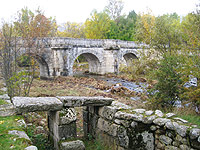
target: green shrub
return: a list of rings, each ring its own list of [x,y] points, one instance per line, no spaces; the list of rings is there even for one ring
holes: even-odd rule
[[[18,62],[18,66],[21,67],[27,67],[31,66],[31,60],[30,56],[22,55],[24,56],[19,57]]]
[[[135,80],[140,77],[144,77],[144,76],[148,78],[148,76],[151,76],[152,69],[156,69],[157,68],[158,58],[156,55],[154,50],[149,49],[148,51],[142,50],[139,54],[140,57],[137,59],[132,59],[132,61],[128,66],[122,65],[120,65],[120,72],[126,73],[126,74],[131,76],[133,80]]]
[[[161,60],[159,65],[158,66],[159,68],[153,72],[155,72],[155,78],[158,82],[150,92],[151,94],[151,98],[150,100],[154,107],[160,106],[162,108],[166,108],[171,109],[176,102],[176,101],[181,100],[180,97],[180,95],[182,91],[182,86],[181,73],[179,72],[177,72],[177,68],[179,68],[179,60],[176,55],[171,55],[165,54]]]

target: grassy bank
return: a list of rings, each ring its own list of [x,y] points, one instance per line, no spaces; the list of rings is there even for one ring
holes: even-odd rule
[[[12,149],[17,150],[21,150],[25,148],[31,144],[30,141],[27,140],[23,138],[19,138],[18,136],[14,135],[12,135],[8,134],[8,131],[13,130],[17,130],[21,131],[24,130],[24,127],[20,126],[20,125],[17,121],[23,118],[22,116],[11,116],[7,117],[0,117],[0,149],[3,150],[3,149],[5,150]]]

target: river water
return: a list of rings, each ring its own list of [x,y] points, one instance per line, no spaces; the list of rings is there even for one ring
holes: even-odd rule
[[[125,80],[117,78],[109,78],[105,76],[96,75],[92,75],[81,73],[77,73],[73,76],[77,77],[81,77],[94,78],[97,80],[101,80],[106,82],[106,86],[117,88],[118,87],[124,87],[131,91],[134,91],[136,93],[143,93],[147,92],[148,83],[147,85],[147,83],[139,82],[135,83],[137,82],[132,82]],[[141,97],[135,96],[133,97],[131,97],[131,99],[136,101],[141,99],[139,98]],[[105,90],[105,92],[110,92],[110,90]]]

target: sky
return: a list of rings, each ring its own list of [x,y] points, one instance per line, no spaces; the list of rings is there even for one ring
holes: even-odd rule
[[[91,12],[95,9],[99,12],[103,10],[106,5],[108,4],[108,0],[0,0],[2,1],[0,7],[0,19],[2,20],[9,21],[13,21],[16,15],[17,11],[21,10],[22,8],[27,7],[33,11],[37,9],[39,7],[44,13],[46,17],[55,17],[59,25],[68,21],[73,22],[85,22],[86,19],[90,17]],[[183,16],[195,10],[196,6],[196,4],[200,2],[199,0],[122,0],[124,1],[124,5],[123,14],[127,15],[130,11],[134,10],[136,13],[143,12],[145,12],[149,7],[152,11],[155,16],[162,15],[162,14],[171,13],[175,12],[182,16]]]

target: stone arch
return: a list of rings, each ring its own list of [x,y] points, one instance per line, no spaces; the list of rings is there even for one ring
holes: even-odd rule
[[[122,63],[126,65],[127,66],[131,65],[133,60],[136,59],[138,59],[138,55],[136,51],[132,50],[129,50],[125,51],[123,54],[122,52],[121,60],[122,58]]]
[[[50,73],[48,64],[47,63],[43,57],[38,55],[35,55],[33,56],[39,64],[40,72],[40,78],[42,79],[46,79],[50,77]]]
[[[94,51],[90,50],[83,50],[81,51],[75,55],[74,56],[71,62],[70,69],[69,71],[70,75],[73,75],[73,66],[75,61],[78,57],[79,56],[81,55],[84,56],[87,61],[88,61],[89,65],[89,72],[94,73],[101,74],[101,68],[103,60],[103,56],[96,51],[92,50]]]
[[[40,70],[40,78],[42,79],[46,79],[50,76],[49,67],[47,63],[43,57],[39,55],[31,53],[26,53],[20,56],[28,56],[33,58],[38,62]]]

